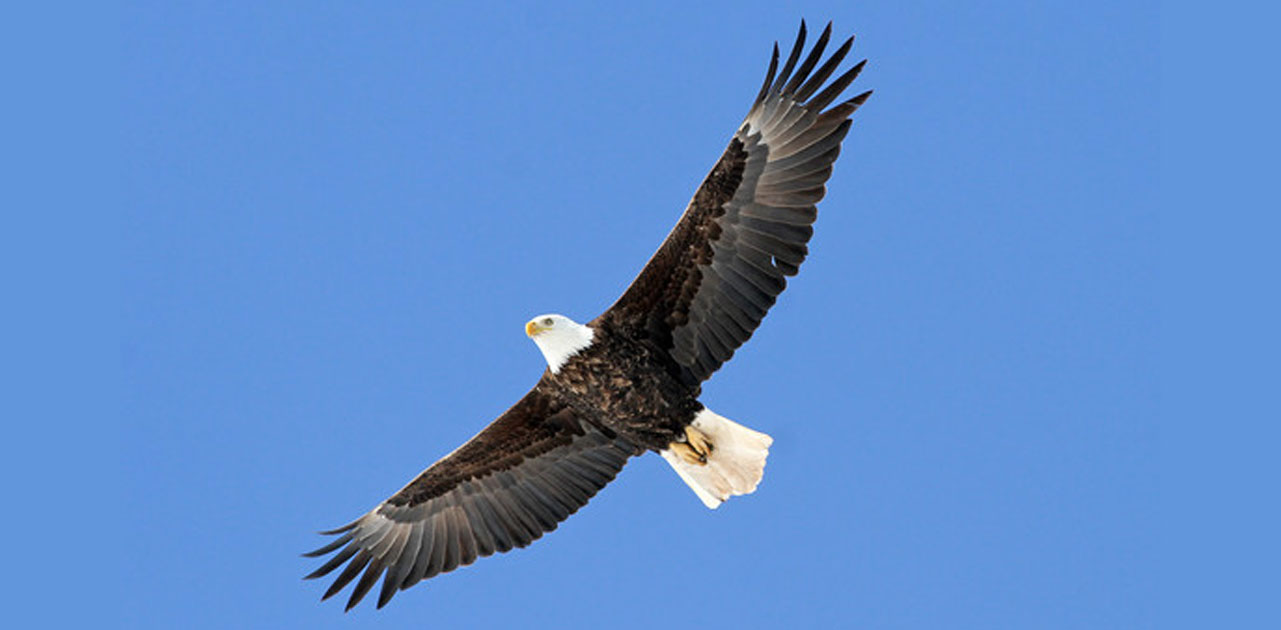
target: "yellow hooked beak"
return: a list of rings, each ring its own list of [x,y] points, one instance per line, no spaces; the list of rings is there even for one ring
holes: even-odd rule
[[[539,326],[536,320],[531,320],[526,324],[525,329],[526,333],[529,337],[533,337],[538,334],[545,330]]]

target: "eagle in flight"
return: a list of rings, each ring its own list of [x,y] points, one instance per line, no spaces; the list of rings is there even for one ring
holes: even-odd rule
[[[615,477],[630,458],[652,450],[660,454],[707,507],[714,508],[731,496],[752,493],[761,480],[771,437],[714,413],[699,400],[701,385],[749,339],[805,258],[817,209],[854,113],[872,92],[837,101],[865,65],[861,61],[824,86],[852,47],[852,36],[819,65],[831,34],[830,22],[804,60],[805,22],[781,70],[777,43],[763,84],[746,117],[665,241],[614,305],[585,325],[558,314],[539,315],[524,326],[549,365],[533,389],[480,433],[431,466],[367,514],[325,534],[338,537],[306,557],[333,556],[306,578],[321,578],[342,567],[324,599],[357,580],[346,606],[351,609],[383,578],[377,604],[380,609],[398,591],[491,554],[525,546],[554,529]]]

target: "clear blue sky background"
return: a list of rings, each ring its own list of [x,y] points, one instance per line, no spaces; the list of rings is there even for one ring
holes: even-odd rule
[[[358,5],[157,3],[72,20],[42,59],[71,73],[32,73],[61,105],[27,103],[28,113],[66,119],[15,174],[54,164],[98,173],[71,186],[47,185],[50,197],[100,201],[105,213],[47,232],[78,257],[45,256],[41,269],[84,288],[70,298],[49,282],[26,287],[57,315],[23,310],[29,322],[73,331],[28,341],[47,350],[14,381],[45,409],[41,440],[76,434],[59,452],[58,492],[15,490],[20,535],[10,566],[31,567],[18,615],[83,627],[189,628],[478,627],[650,628],[654,627],[1089,628],[1146,626],[1152,619],[1157,473],[1156,295],[1159,31],[1153,3],[758,2],[577,6],[418,3]],[[821,208],[811,257],[756,336],[704,389],[709,407],[777,438],[761,490],[709,512],[656,455],[634,460],[619,479],[557,531],[525,550],[490,558],[402,593],[383,611],[318,601],[325,584],[299,580],[317,564],[297,555],[324,541],[312,532],[355,518],[488,423],[528,389],[545,365],[521,324],[547,310],[587,321],[613,301],[664,237],[752,101],[774,40],[790,43],[800,18],[858,36],[852,59],[871,59],[854,90],[876,89],[852,129]],[[18,448],[5,473],[19,479],[40,449]],[[72,392],[36,385],[50,375],[86,385]],[[105,313],[88,329],[70,324],[93,307]],[[81,118],[76,98],[105,104]],[[81,130],[91,135],[90,149],[68,140]]]

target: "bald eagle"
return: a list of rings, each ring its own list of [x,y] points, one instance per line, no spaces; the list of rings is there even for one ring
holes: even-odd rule
[[[832,31],[830,22],[804,60],[805,22],[780,72],[777,43],[763,84],[746,117],[668,237],[617,302],[586,325],[557,314],[537,316],[524,327],[549,364],[534,388],[479,434],[431,466],[377,507],[345,526],[321,533],[338,537],[306,556],[336,554],[306,578],[319,578],[345,566],[322,597],[329,598],[359,576],[346,608],[356,606],[382,576],[379,609],[398,591],[491,554],[529,545],[581,507],[619,473],[629,458],[651,451],[659,453],[709,509],[732,497],[753,492],[761,480],[771,437],[716,414],[699,401],[701,385],[748,340],[806,256],[817,208],[855,111],[872,94],[868,91],[831,106],[863,69],[864,59],[823,87],[852,47],[852,36],[819,66]]]

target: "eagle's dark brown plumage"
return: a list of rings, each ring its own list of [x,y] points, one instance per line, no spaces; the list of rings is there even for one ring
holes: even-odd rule
[[[487,555],[529,545],[577,510],[617,475],[631,456],[685,442],[683,431],[703,412],[713,415],[697,401],[703,383],[748,339],[805,258],[817,207],[855,110],[870,96],[868,91],[829,108],[864,67],[861,61],[824,87],[853,44],[850,37],[815,71],[831,33],[830,23],[803,62],[804,23],[781,72],[777,44],[765,80],[746,118],[668,237],[616,304],[585,327],[587,343],[550,368],[524,398],[464,445],[436,463],[375,509],[344,527],[324,533],[339,537],[306,556],[336,554],[307,578],[318,578],[344,567],[324,595],[326,599],[357,579],[346,608],[352,608],[383,578],[377,607],[385,605],[396,592]],[[697,484],[676,468],[697,493]]]

